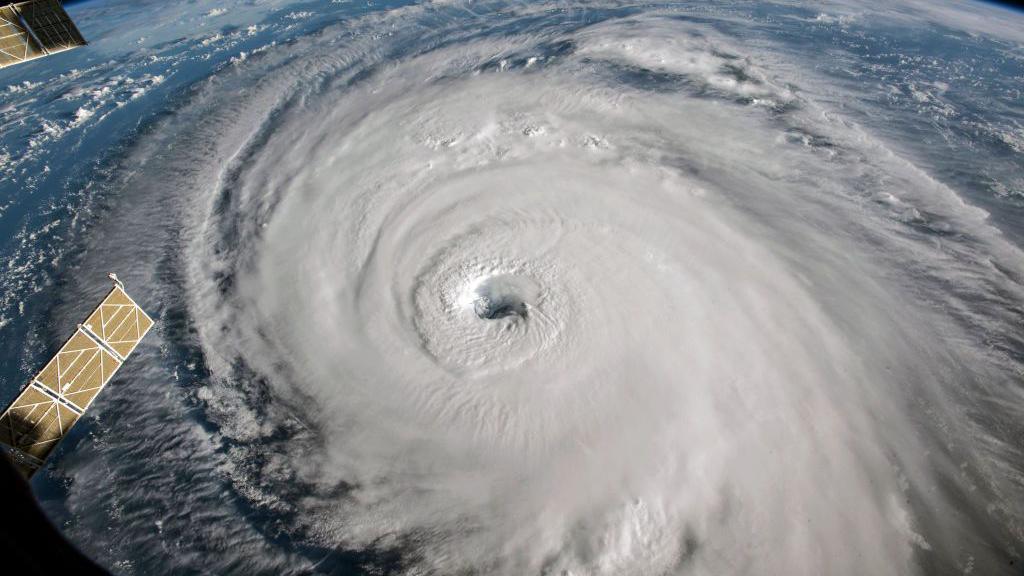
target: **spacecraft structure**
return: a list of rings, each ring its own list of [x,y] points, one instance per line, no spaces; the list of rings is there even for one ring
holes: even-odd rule
[[[63,8],[59,0],[33,0],[11,3],[0,0],[0,68],[31,60],[86,45],[86,41]]]
[[[153,325],[153,321],[125,291],[122,283],[111,273],[114,286],[102,301],[42,369],[32,379],[0,416],[0,448],[5,449],[21,472],[28,478],[41,466],[126,360]]]

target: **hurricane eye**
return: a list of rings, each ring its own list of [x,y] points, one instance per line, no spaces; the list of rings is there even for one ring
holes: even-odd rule
[[[525,301],[523,292],[513,277],[499,276],[483,281],[476,291],[476,297],[473,304],[474,311],[481,320],[497,320],[512,317],[526,319],[528,314],[529,304]]]

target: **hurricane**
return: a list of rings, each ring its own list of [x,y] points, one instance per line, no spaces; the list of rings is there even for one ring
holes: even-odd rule
[[[1024,69],[1021,29],[959,30],[944,11],[929,12],[928,33],[1001,54],[1012,72],[985,78],[995,103],[964,106],[954,78],[895,80],[893,70],[957,70],[912,57],[909,8],[836,4],[819,11],[782,4],[778,14],[752,4],[435,2],[421,5],[282,7],[272,20],[222,30],[194,42],[171,38],[124,58],[135,65],[181,66],[180,71],[119,84],[148,92],[120,97],[127,105],[159,96],[162,109],[131,125],[108,154],[68,175],[76,216],[41,232],[73,245],[5,272],[12,290],[62,291],[54,320],[74,318],[108,269],[117,271],[159,323],[126,374],[108,389],[75,449],[65,448],[42,482],[54,496],[49,511],[72,541],[116,572],[563,575],[780,574],[1013,574],[1024,551],[1024,340],[1024,219],[992,206],[1020,198],[1024,110],[1011,85]],[[93,106],[62,125],[100,139],[121,108],[89,91]],[[948,165],[1008,184],[986,200]],[[883,62],[856,51],[869,37],[905,54]],[[809,47],[821,35],[846,35],[841,54]],[[986,144],[949,153],[966,133],[988,133]],[[217,63],[188,73],[205,48]],[[41,343],[52,337],[42,325],[24,329]],[[101,63],[75,78],[107,75]],[[20,296],[3,299],[8,319]],[[20,177],[11,163],[5,185]]]

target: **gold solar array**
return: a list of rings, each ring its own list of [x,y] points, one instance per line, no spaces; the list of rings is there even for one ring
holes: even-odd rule
[[[85,40],[58,0],[31,0],[14,3],[0,2],[0,68],[88,44]]]
[[[153,320],[128,296],[114,275],[115,286],[57,353],[32,380],[0,417],[0,444],[5,448],[21,471],[28,477],[38,469],[88,407],[153,325]]]

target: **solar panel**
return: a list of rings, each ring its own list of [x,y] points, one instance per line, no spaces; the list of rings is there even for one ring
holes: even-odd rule
[[[45,54],[39,45],[34,42],[20,22],[20,18],[12,6],[0,6],[0,67],[39,57]]]
[[[116,284],[88,318],[0,416],[0,443],[27,477],[38,469],[93,401],[153,325],[153,321],[127,294],[120,283],[115,280]]]
[[[102,340],[122,359],[127,357],[154,323],[145,313],[125,292],[118,284],[113,289],[99,306],[86,320],[85,327]]]
[[[35,378],[33,383],[62,398],[79,411],[84,411],[98,392],[109,380],[122,363],[80,328]]]
[[[65,11],[59,0],[30,0],[25,2],[11,3],[0,6],[0,68],[87,44],[84,38]]]
[[[30,384],[16,399],[0,418],[0,442],[4,443],[21,470],[29,475],[41,466],[43,462],[81,415],[34,384]]]

